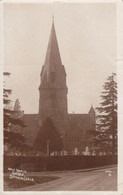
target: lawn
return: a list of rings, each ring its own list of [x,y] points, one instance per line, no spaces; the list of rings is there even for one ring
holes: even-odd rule
[[[58,179],[61,177],[51,176],[35,176],[29,178],[33,178],[33,181],[28,181],[30,180],[26,181],[14,178],[12,179],[9,178],[9,176],[4,176],[4,191],[21,191],[21,188],[28,186],[35,185],[35,184],[39,184],[54,180]]]

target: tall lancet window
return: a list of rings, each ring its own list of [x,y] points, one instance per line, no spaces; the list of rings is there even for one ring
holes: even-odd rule
[[[51,82],[54,83],[55,83],[56,79],[56,73],[55,72],[51,72]]]

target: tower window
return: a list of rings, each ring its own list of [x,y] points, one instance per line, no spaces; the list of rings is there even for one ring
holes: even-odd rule
[[[53,84],[56,80],[56,76],[55,72],[51,72],[51,81]]]

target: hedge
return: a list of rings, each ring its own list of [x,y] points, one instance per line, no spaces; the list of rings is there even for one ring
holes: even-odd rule
[[[4,156],[4,172],[8,172],[8,168],[21,169],[21,170],[32,171],[51,171],[68,170],[72,170],[81,169],[98,167],[102,166],[109,165],[117,164],[117,156],[77,156],[73,155],[73,156],[49,156],[44,157],[38,156]]]

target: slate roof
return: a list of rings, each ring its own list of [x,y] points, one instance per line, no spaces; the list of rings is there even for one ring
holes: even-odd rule
[[[24,122],[26,126],[24,129],[24,134],[26,138],[26,141],[28,145],[32,145],[34,141],[39,129],[38,126],[38,114],[24,114],[23,119]]]
[[[31,126],[35,126],[36,125],[37,127],[38,119],[38,114],[24,114],[23,119],[23,120],[25,123],[25,125]]]
[[[83,134],[86,135],[86,132],[90,130],[94,130],[94,125],[92,120],[89,114],[68,114],[68,118],[69,128],[67,132],[66,132],[68,135],[72,133],[72,134],[81,136],[79,135]],[[23,119],[23,120],[25,123],[25,125],[27,125],[24,130],[24,133],[27,139],[27,143],[30,145],[32,144],[39,130],[38,124],[39,120],[39,115],[37,114],[24,114]],[[32,140],[30,140],[30,137],[32,137]]]
[[[51,72],[54,72],[56,68],[56,66],[61,65],[62,65],[60,54],[58,44],[55,30],[54,23],[52,23],[52,27],[49,41],[46,55],[45,62],[45,68],[50,69]]]
[[[92,120],[90,116],[88,115],[90,114],[69,114],[69,120],[70,126],[70,130],[74,131],[78,131],[78,130],[82,131],[93,130],[94,126],[92,125],[94,125]]]
[[[59,49],[56,35],[54,23],[53,21],[50,36],[50,37],[47,49],[45,60],[45,62],[42,68],[41,75],[42,81],[40,87],[41,88],[46,88],[47,86],[52,88],[62,88],[66,86],[66,74],[65,69],[63,64],[62,66],[62,63]],[[51,80],[51,73],[55,73],[55,78],[56,82],[52,83]]]
[[[75,131],[81,130],[82,131],[93,130],[93,125],[94,125],[92,120],[90,116],[88,115],[90,114],[68,114],[69,118],[70,130]],[[27,124],[27,129],[33,130],[34,129],[35,131],[35,128],[38,128],[38,114],[24,114],[23,119],[23,120],[25,123],[26,126]]]

